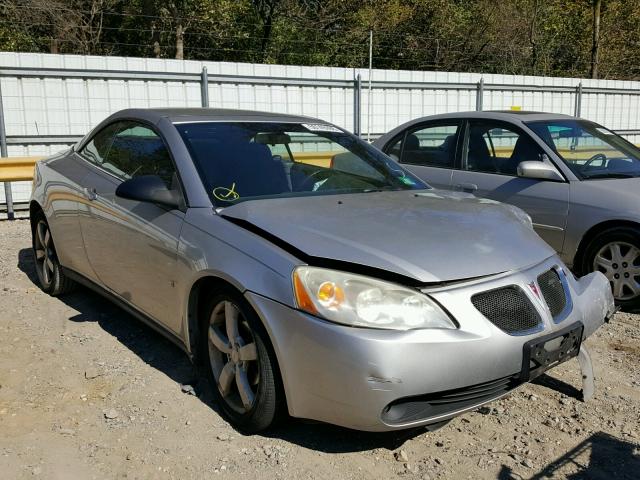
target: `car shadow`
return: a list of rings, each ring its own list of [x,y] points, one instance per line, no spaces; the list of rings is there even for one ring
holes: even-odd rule
[[[95,322],[106,332],[111,335],[151,367],[162,372],[178,384],[193,386],[198,398],[213,410],[220,414],[208,381],[197,374],[197,369],[179,347],[160,334],[97,293],[85,287],[80,287],[77,291],[57,298],[78,312],[68,319],[73,322]],[[261,436],[267,438],[284,440],[303,447],[327,453],[342,453],[364,451],[380,448],[394,450],[400,447],[408,440],[426,432],[424,428],[382,433],[372,433],[355,431],[327,424],[296,419],[287,419],[278,426]],[[21,249],[18,255],[18,267],[35,285],[39,286],[31,249]]]
[[[559,379],[552,377],[547,374],[543,374],[531,382],[533,383],[561,393],[568,396],[579,400],[583,399],[582,391],[567,383]]]
[[[601,480],[607,480],[613,478],[624,480],[637,479],[640,468],[640,445],[628,442],[603,432],[596,432],[560,457],[529,477],[515,474],[510,467],[503,465],[498,475],[498,480],[508,480],[516,478],[525,478],[529,480],[540,480],[550,478],[562,478],[570,480],[586,479]],[[571,468],[574,472],[570,474],[562,471],[566,468]]]

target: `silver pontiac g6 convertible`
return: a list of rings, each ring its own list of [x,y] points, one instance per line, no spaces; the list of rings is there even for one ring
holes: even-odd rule
[[[336,126],[308,117],[209,109],[129,110],[113,114],[72,148],[37,164],[30,208],[36,268],[43,290],[55,296],[69,292],[78,282],[97,290],[180,345],[207,372],[224,416],[242,432],[262,431],[286,414],[373,432],[439,424],[502,396],[558,364],[578,355],[582,365],[591,366],[582,344],[615,310],[606,276],[596,271],[577,280],[566,268],[553,250],[533,232],[530,218],[520,209],[467,194],[435,190],[378,150]]]

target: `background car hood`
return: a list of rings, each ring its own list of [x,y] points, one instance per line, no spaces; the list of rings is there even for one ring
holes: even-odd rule
[[[539,262],[553,255],[554,251],[535,234],[518,215],[514,207],[465,194],[435,190],[426,191],[378,192],[358,194],[269,199],[246,201],[226,208],[219,213],[225,217],[249,223],[289,244],[310,256],[348,262],[385,270],[410,277],[424,283],[450,281],[493,274],[522,268]]]

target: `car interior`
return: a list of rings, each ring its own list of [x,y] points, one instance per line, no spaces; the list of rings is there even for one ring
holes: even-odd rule
[[[470,127],[467,160],[467,170],[510,175],[517,176],[517,166],[524,161],[540,161],[544,152],[530,136],[523,134],[518,135],[513,148],[509,145],[502,147],[497,144],[498,139],[492,137],[497,129],[493,126],[479,125]],[[509,132],[509,144],[516,134]]]
[[[412,164],[423,165],[428,165],[446,167],[452,167],[454,162],[456,134],[449,135],[444,139],[443,143],[437,146],[421,146],[418,136],[413,133],[406,135],[404,147],[402,154],[403,162]]]
[[[291,139],[289,134],[282,132],[257,132],[249,136],[245,133],[220,139],[213,138],[208,135],[204,137],[190,137],[189,142],[193,156],[208,184],[214,191],[214,197],[218,200],[227,201],[232,198],[228,196],[231,191],[234,200],[241,197],[277,196],[300,192],[312,192],[323,190],[371,189],[387,184],[388,180],[380,171],[355,154],[350,152],[333,142],[325,142],[331,150],[324,150],[310,146],[306,148]],[[313,142],[321,141],[322,137],[314,137]]]

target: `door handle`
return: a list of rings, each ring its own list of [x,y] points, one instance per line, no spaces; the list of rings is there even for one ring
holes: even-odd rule
[[[474,192],[478,190],[478,186],[476,184],[470,183],[462,183],[454,185],[454,188],[457,190],[466,192],[470,193]]]
[[[83,189],[85,197],[90,201],[92,201],[96,200],[97,196],[97,192],[95,188],[88,188],[86,187]]]

